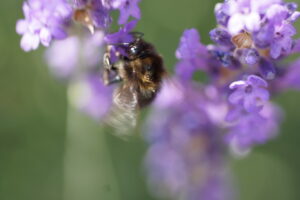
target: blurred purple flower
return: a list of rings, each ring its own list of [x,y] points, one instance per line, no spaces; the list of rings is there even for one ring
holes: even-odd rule
[[[113,88],[105,86],[99,76],[93,75],[89,75],[79,79],[74,82],[71,86],[68,92],[70,102],[81,111],[85,113],[93,118],[98,121],[104,118],[109,111],[111,106]]]
[[[176,75],[182,79],[187,81],[191,80],[194,73],[198,69],[193,61],[194,60],[183,60],[178,62],[175,69],[176,71]]]
[[[173,81],[165,84],[166,89],[163,88],[155,102],[155,108],[151,113],[147,124],[149,128],[146,134],[146,138],[150,144],[150,148],[147,154],[145,162],[147,171],[149,176],[149,184],[155,194],[164,198],[194,200],[198,199],[209,200],[217,200],[232,199],[231,193],[228,189],[230,184],[226,179],[227,174],[224,169],[224,164],[222,158],[222,146],[218,137],[218,132],[211,121],[205,109],[205,97],[203,97],[203,90],[190,84],[182,84],[174,79]],[[179,94],[177,99],[170,99],[171,96],[176,97],[175,93]],[[167,101],[163,97],[170,97]]]
[[[78,64],[79,60],[80,41],[78,37],[73,36],[61,41],[55,41],[49,49],[47,49],[46,54],[46,60],[49,66],[51,72],[52,71],[56,77],[63,78],[68,78],[72,75],[74,74],[75,69]]]
[[[292,62],[289,66],[285,71],[283,77],[277,81],[277,86],[280,90],[287,89],[293,89],[300,90],[300,59],[295,60],[297,61]]]
[[[238,114],[239,116],[233,124],[228,127],[229,129],[228,133],[226,136],[226,140],[230,145],[234,153],[238,155],[243,153],[249,151],[253,145],[259,144],[263,144],[277,135],[279,125],[281,120],[281,116],[282,116],[281,112],[278,108],[271,104],[266,104],[263,108],[260,113],[255,112],[249,113],[243,113],[243,115]],[[235,112],[241,112],[238,107]]]
[[[180,40],[180,42],[179,46],[176,51],[176,55],[177,59],[182,59],[184,60],[196,58],[206,52],[206,47],[202,44],[200,42],[200,36],[197,30],[195,29],[189,29],[185,30]]]
[[[98,66],[102,59],[100,55],[103,51],[101,47],[103,44],[104,33],[102,31],[98,31],[89,37],[80,39],[79,37],[74,36],[60,41],[56,41],[48,48],[46,52],[45,57],[50,69],[56,77],[66,79],[72,79],[80,74],[84,74],[93,73]],[[84,67],[80,65],[84,62]]]
[[[26,19],[17,20],[16,30],[18,34],[23,35],[21,41],[21,46],[24,51],[36,50],[41,42],[45,46],[49,46],[50,42],[54,39],[64,39],[67,35],[65,28],[66,23],[70,20],[72,10],[66,0],[54,0],[50,1],[44,0],[29,0],[23,3],[23,11]]]
[[[204,45],[200,43],[200,36],[197,30],[195,29],[189,29],[185,30],[180,40],[180,43],[176,51],[176,57],[180,60],[175,69],[178,76],[179,77],[183,80],[189,80],[192,78],[192,74],[197,70],[201,69],[205,69],[207,65],[206,60],[208,53],[205,46]]]
[[[173,106],[177,106],[183,101],[184,97],[184,88],[182,84],[175,79],[173,78],[174,79],[169,79],[164,81],[160,92],[158,96],[156,98],[153,104],[155,105],[155,107],[163,109]]]
[[[267,101],[269,100],[269,93],[267,90],[268,85],[266,81],[259,77],[255,75],[249,75],[246,80],[242,80],[236,81],[230,84],[230,89],[234,90],[230,95],[228,99],[231,104],[236,105],[242,105],[244,109],[248,112],[256,112],[262,109],[263,104]]]

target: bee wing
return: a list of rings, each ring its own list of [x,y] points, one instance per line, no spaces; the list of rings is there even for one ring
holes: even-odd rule
[[[136,91],[131,87],[128,87],[124,85],[122,85],[114,91],[113,98],[113,104],[110,112],[106,120],[105,120],[107,124],[115,129],[118,136],[124,137],[132,135],[131,131],[132,132],[136,126],[137,122],[138,106],[138,99]]]

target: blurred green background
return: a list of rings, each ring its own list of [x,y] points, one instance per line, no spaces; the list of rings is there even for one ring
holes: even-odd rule
[[[138,138],[128,141],[123,141],[109,134],[94,122],[78,113],[67,106],[66,86],[52,77],[43,61],[43,49],[25,54],[19,47],[20,38],[15,32],[16,19],[23,18],[21,7],[23,1],[9,0],[1,0],[0,5],[0,148],[0,200],[7,200],[106,200],[145,200],[156,199],[148,193],[142,166],[142,160],[147,146]],[[286,110],[286,117],[282,127],[280,136],[266,145],[255,148],[254,152],[244,159],[238,160],[232,158],[230,163],[235,182],[238,187],[240,199],[245,200],[263,200],[267,199],[278,200],[300,200],[300,160],[299,156],[300,126],[299,121],[300,117],[299,106],[300,93],[294,92],[288,92],[275,99]],[[208,31],[214,27],[215,23],[213,11],[216,0],[141,0],[142,18],[137,29],[145,34],[146,39],[154,43],[165,59],[166,65],[170,70],[176,61],[174,53],[183,30],[187,28],[196,27],[202,36],[202,42],[209,43]]]

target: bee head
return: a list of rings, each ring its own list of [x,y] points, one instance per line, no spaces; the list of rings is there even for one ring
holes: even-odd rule
[[[155,51],[153,46],[149,43],[145,42],[142,38],[143,34],[139,32],[132,32],[131,34],[133,35],[134,39],[134,41],[128,44],[125,49],[126,49],[127,56],[129,60],[132,60],[140,58],[144,58],[148,56],[154,52]]]
[[[127,48],[126,47],[126,52],[129,60],[132,60],[140,58],[146,57],[148,52],[148,47],[144,42],[140,40],[137,40],[130,44],[129,44]]]

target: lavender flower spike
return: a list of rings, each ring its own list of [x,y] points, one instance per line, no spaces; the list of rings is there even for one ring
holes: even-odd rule
[[[287,54],[290,54],[293,47],[293,37],[296,33],[296,30],[292,24],[299,18],[300,14],[297,10],[297,4],[293,3],[285,3],[281,0],[266,0],[262,1],[254,0],[229,0],[216,5],[215,10],[217,21],[222,26],[222,32],[216,35],[217,32],[213,30],[212,35],[212,40],[218,43],[222,42],[224,46],[228,45],[227,38],[229,37],[224,33],[228,32],[232,38],[239,36],[242,37],[243,33],[247,34],[248,36],[247,40],[249,41],[245,47],[246,48],[254,48],[252,47],[267,49],[270,51],[266,57],[270,57],[274,59],[278,59]],[[241,41],[246,41],[245,36]],[[214,30],[221,30],[218,28]],[[223,43],[225,39],[226,43]],[[253,61],[249,62],[253,64]]]
[[[155,102],[155,107],[149,118],[146,136],[150,145],[146,158],[146,167],[149,177],[149,183],[151,188],[156,195],[164,199],[185,200],[230,200],[234,199],[229,189],[230,182],[226,179],[227,175],[222,157],[222,148],[219,142],[217,129],[215,129],[210,117],[202,105],[206,103],[201,89],[197,87],[193,88],[190,84],[178,82],[174,78],[172,83],[165,83],[164,87]],[[173,95],[175,91],[179,96]],[[167,102],[164,97],[169,97]],[[175,98],[171,99],[172,94]]]
[[[93,75],[89,75],[78,80],[72,84],[68,92],[68,96],[71,103],[74,106],[84,113],[90,116],[94,119],[98,121],[104,118],[108,113],[111,106],[113,88],[104,86],[103,82],[99,78],[98,76]]]
[[[18,20],[16,27],[17,34],[23,35],[21,41],[21,46],[24,51],[36,50],[41,42],[45,46],[49,46],[50,42],[54,39],[61,39],[66,38],[67,34],[65,30],[65,26],[71,16],[71,8],[66,0],[53,0],[49,1],[45,0],[29,0],[23,3],[23,10],[25,17],[25,19]]]
[[[248,113],[241,116],[239,118],[230,128],[228,133],[225,139],[229,144],[232,151],[235,155],[242,156],[249,152],[254,145],[259,144],[263,144],[277,135],[279,128],[278,128],[280,123],[282,114],[279,108],[272,104],[267,103],[259,113]]]
[[[181,61],[177,64],[176,69],[176,74],[183,80],[190,80],[192,76],[193,73],[197,70],[201,69],[201,70],[205,69],[207,65],[206,61],[207,53],[208,55],[207,50],[205,46],[200,42],[200,36],[197,30],[195,29],[189,29],[185,30],[180,40],[179,46],[178,47],[176,51],[176,57]]]

